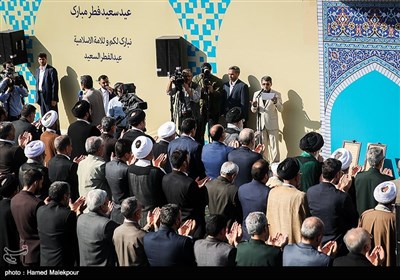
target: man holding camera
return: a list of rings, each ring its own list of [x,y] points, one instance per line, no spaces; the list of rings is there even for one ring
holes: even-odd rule
[[[204,143],[204,136],[206,124],[210,128],[215,124],[217,124],[220,116],[220,106],[222,87],[223,87],[222,80],[215,76],[211,73],[212,69],[212,65],[206,62],[201,65],[201,73],[193,77],[193,81],[201,86],[201,97],[199,102],[200,112],[200,118],[198,124],[198,128],[196,132],[196,138],[201,139],[201,143]]]
[[[4,106],[8,113],[8,118],[11,122],[19,119],[22,108],[24,104],[24,97],[28,97],[28,91],[23,77],[16,73],[15,74],[14,66],[11,62],[7,62],[2,65],[4,69],[1,75],[3,79],[0,83],[0,101],[3,102]]]
[[[187,118],[194,118],[198,123],[200,119],[200,111],[199,102],[201,95],[201,88],[199,84],[192,81],[193,75],[190,69],[184,69],[181,73],[177,70],[170,78],[167,85],[166,93],[172,97],[171,106],[171,110],[173,114],[173,120],[178,126],[179,131],[183,120]],[[200,142],[200,138],[196,138],[196,141]]]

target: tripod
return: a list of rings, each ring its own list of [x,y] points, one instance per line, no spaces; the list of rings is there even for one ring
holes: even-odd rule
[[[263,90],[261,90],[258,94],[256,98],[257,104],[257,114],[256,125],[256,129],[258,133],[258,135],[256,145],[259,144],[263,144],[263,134],[261,124],[261,113],[259,109],[260,101],[260,97],[263,92]],[[262,103],[262,98],[261,101]]]

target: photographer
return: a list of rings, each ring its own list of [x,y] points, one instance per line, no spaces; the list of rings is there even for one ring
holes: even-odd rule
[[[196,134],[196,138],[199,137],[203,140],[206,124],[210,128],[215,124],[217,124],[221,114],[220,109],[220,103],[223,84],[221,79],[217,77],[212,74],[212,67],[210,63],[204,62],[201,67],[201,73],[193,77],[193,81],[201,86],[201,98],[199,102],[200,112],[201,117],[198,124],[198,128]]]
[[[8,113],[8,117],[10,121],[18,120],[20,118],[20,114],[24,104],[23,98],[28,96],[28,90],[21,85],[23,84],[17,85],[15,84],[15,80],[7,76],[0,82],[0,101],[3,102],[4,106]]]
[[[113,117],[116,121],[117,127],[116,132],[114,136],[114,138],[118,139],[120,137],[121,133],[127,126],[127,120],[126,115],[123,108],[123,104],[121,103],[120,98],[125,94],[123,84],[119,82],[114,85],[114,92],[115,96],[110,100],[108,104],[108,108],[105,114],[109,117]]]
[[[167,85],[166,93],[172,97],[171,103],[172,119],[178,126],[179,131],[183,120],[187,118],[194,118],[197,123],[200,119],[200,111],[199,102],[201,95],[201,88],[199,84],[192,82],[193,75],[190,69],[184,69],[182,72],[176,71],[170,78]],[[198,141],[200,140],[196,139]]]

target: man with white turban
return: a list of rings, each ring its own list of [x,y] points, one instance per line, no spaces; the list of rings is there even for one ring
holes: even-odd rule
[[[27,161],[20,167],[19,172],[19,181],[21,186],[23,186],[23,175],[27,170],[32,169],[39,170],[43,175],[43,182],[42,187],[39,192],[39,196],[42,200],[46,199],[48,195],[48,191],[51,183],[50,182],[48,174],[48,168],[44,166],[43,162],[45,150],[45,144],[40,140],[35,140],[30,142],[25,146],[24,151],[25,156],[27,157]]]
[[[40,139],[45,145],[45,150],[44,165],[47,166],[47,165],[51,158],[52,158],[56,155],[56,151],[54,145],[54,141],[59,135],[57,132],[57,126],[58,114],[55,110],[50,110],[41,118],[41,122],[44,127],[45,127],[45,131],[41,134]]]
[[[342,164],[341,170],[346,173],[347,173],[352,161],[352,155],[350,151],[344,148],[338,148],[338,149],[334,151],[330,157],[330,158],[334,158],[339,160]]]
[[[382,266],[396,266],[396,216],[393,212],[397,193],[396,185],[390,181],[385,181],[375,187],[373,195],[378,204],[375,208],[367,210],[360,216],[359,227],[363,228],[373,235],[372,246],[381,245],[385,252],[386,258]]]
[[[160,164],[164,165],[166,161],[166,155],[155,160],[154,165],[153,164],[153,142],[148,136],[140,135],[132,142],[132,152],[137,160],[135,163],[130,165],[128,169],[128,176],[130,196],[135,196],[143,206],[143,210],[140,224],[142,226],[146,225],[146,219],[148,211],[152,211],[157,207],[161,207],[167,203],[162,187],[162,180],[164,176],[164,172],[159,168]],[[163,164],[158,161],[162,158]]]

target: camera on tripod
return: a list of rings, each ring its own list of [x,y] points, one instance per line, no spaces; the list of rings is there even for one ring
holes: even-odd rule
[[[143,110],[145,110],[148,108],[147,103],[140,98],[136,95],[136,87],[133,83],[129,83],[127,84],[123,84],[122,88],[124,93],[119,99],[119,100],[122,104],[124,113],[127,115],[134,109],[139,108]]]
[[[178,90],[182,90],[182,87],[185,81],[185,75],[182,73],[181,68],[182,67],[176,67],[175,71],[174,72],[170,77],[174,77],[174,78],[173,82],[175,86]]]
[[[207,86],[212,85],[212,83],[210,79],[211,74],[211,70],[208,67],[204,66],[201,68],[201,72],[203,77],[203,81],[204,87],[209,87]]]

